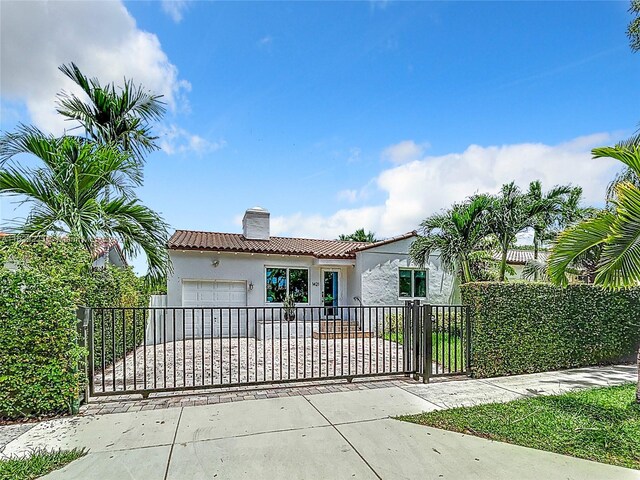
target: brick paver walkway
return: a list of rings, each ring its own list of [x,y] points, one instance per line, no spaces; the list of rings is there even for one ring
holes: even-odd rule
[[[418,383],[411,379],[403,376],[355,379],[350,383],[344,380],[301,382],[293,384],[284,384],[280,386],[269,385],[262,387],[238,387],[220,388],[191,392],[187,394],[173,393],[164,393],[152,394],[148,399],[142,399],[141,395],[122,395],[92,398],[90,402],[81,407],[80,415],[90,415],[128,412],[212,404],[271,398],[320,394],[334,392],[374,389],[396,386],[402,387]]]

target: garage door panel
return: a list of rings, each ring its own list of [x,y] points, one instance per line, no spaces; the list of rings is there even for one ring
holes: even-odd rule
[[[188,308],[184,313],[183,325],[185,338],[219,337],[222,333],[223,337],[247,334],[246,311],[233,308],[231,310],[219,307],[237,307],[246,306],[246,283],[242,281],[183,281],[183,306]]]

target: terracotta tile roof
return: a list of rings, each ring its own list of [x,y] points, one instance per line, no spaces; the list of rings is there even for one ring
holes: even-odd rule
[[[507,264],[524,265],[528,260],[533,260],[534,256],[533,250],[509,249],[507,253]],[[549,251],[539,251],[538,258],[541,260],[546,260],[547,256],[549,255]],[[493,254],[494,259],[499,260],[501,259],[501,252],[497,252]]]
[[[122,250],[117,240],[112,238],[99,238],[94,241],[92,256],[94,260],[106,255],[108,255],[111,249],[116,248],[119,254],[122,259],[124,265],[127,265],[126,259]]]
[[[346,259],[355,258],[355,251],[359,248],[375,245],[370,243],[345,241],[282,237],[271,236],[269,240],[248,240],[241,234],[177,230],[168,241],[168,248],[174,250],[201,250],[272,254],[312,256],[318,258]]]

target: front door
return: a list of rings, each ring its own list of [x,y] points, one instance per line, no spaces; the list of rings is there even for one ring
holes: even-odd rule
[[[323,289],[322,293],[323,299],[323,304],[325,307],[325,316],[335,316],[337,313],[337,309],[339,297],[339,270],[323,270]]]

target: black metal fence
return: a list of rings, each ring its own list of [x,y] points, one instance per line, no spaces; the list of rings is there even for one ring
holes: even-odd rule
[[[208,388],[329,379],[350,379],[366,376],[405,374],[421,375],[426,381],[433,376],[468,373],[469,364],[469,327],[467,307],[421,305],[416,301],[404,305],[384,306],[305,307],[164,307],[142,308],[93,308],[89,310],[87,341],[90,353],[88,367],[90,394],[94,396],[141,392],[145,396],[152,392],[204,389]]]

